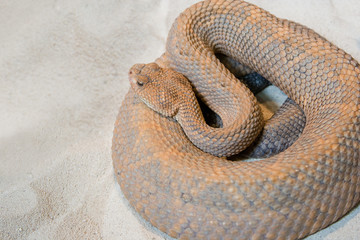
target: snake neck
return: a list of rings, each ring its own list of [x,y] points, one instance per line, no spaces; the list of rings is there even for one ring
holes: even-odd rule
[[[222,115],[222,113],[218,113],[222,121],[223,125],[222,127],[212,127],[207,124],[197,99],[193,91],[183,92],[180,106],[175,118],[181,126],[184,132],[193,144],[203,151],[219,157],[228,157],[239,153],[245,149],[252,141],[246,138],[250,135],[257,136],[261,131],[263,124],[261,112],[259,110],[257,116],[251,115],[251,118],[257,119],[261,119],[257,125],[249,125],[245,130],[245,125],[248,120],[247,118],[243,119],[239,118],[239,114],[237,112],[230,109],[226,112],[226,116]]]

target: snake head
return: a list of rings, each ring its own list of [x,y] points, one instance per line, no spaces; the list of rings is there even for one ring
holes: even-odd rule
[[[181,74],[169,68],[161,68],[157,63],[150,63],[148,64],[135,64],[129,71],[129,78],[130,84],[136,95],[149,107],[155,111],[167,117],[175,117],[181,106],[181,96],[183,96],[184,87],[191,90],[191,86],[187,79]]]

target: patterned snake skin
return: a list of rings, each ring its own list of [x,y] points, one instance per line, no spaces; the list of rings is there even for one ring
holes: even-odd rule
[[[360,66],[352,57],[311,30],[293,22],[277,18],[269,13],[251,4],[241,1],[205,1],[192,6],[179,16],[173,25],[168,38],[166,52],[157,62],[160,66],[174,69],[160,68],[157,64],[135,65],[129,74],[133,90],[129,91],[121,107],[115,125],[112,148],[114,169],[121,188],[125,196],[138,213],[156,227],[173,237],[183,239],[298,239],[318,231],[339,219],[360,201]],[[262,125],[262,118],[253,95],[216,59],[215,53],[223,54],[259,73],[284,92],[300,106],[306,117],[305,127],[299,138],[286,150],[274,156],[258,161],[230,161],[223,157],[216,157],[199,149],[195,144],[207,151],[211,141],[215,144],[215,155],[228,156],[222,149],[232,153],[237,152],[230,143],[243,137],[240,148],[245,148],[259,133],[258,127]],[[193,100],[194,95],[183,90],[192,87],[202,101],[221,117],[225,127],[214,129],[205,126],[197,127],[202,118],[198,116],[197,104],[189,105],[187,99]],[[151,85],[159,88],[155,94],[148,91],[148,98],[142,96],[142,90]],[[160,115],[147,106],[157,109],[156,103],[164,108]],[[178,102],[169,104],[169,96],[174,98]],[[244,123],[250,125],[250,131],[242,127]],[[240,128],[239,133],[232,129],[235,125]],[[230,134],[221,136],[225,131],[230,130]],[[194,144],[188,138],[197,138]],[[192,81],[190,85],[182,75]],[[192,123],[187,117],[194,117]]]

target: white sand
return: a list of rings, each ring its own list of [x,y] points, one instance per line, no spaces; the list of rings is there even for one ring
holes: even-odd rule
[[[128,88],[127,71],[133,63],[152,61],[163,52],[166,36],[173,20],[180,12],[195,1],[140,0],[136,1],[93,0],[83,1],[77,0],[47,1],[5,0],[0,2],[0,171],[0,239],[154,239],[162,239],[166,237],[139,218],[129,207],[114,179],[111,156],[111,144],[113,125],[119,106]],[[312,28],[360,60],[360,2],[356,0],[313,1],[309,0],[274,0],[270,1],[252,0],[257,4],[282,17],[294,20]],[[357,239],[360,234],[360,206],[338,222],[308,239]]]

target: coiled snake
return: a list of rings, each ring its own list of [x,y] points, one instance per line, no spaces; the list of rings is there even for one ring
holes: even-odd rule
[[[251,4],[241,1],[218,0],[201,2],[184,11],[176,20],[169,33],[165,54],[154,63],[145,65],[139,64],[131,68],[129,76],[132,87],[121,106],[115,125],[112,150],[114,167],[119,184],[125,196],[136,210],[153,225],[173,237],[185,239],[298,239],[322,229],[340,218],[360,201],[360,66],[352,57],[313,31],[296,23],[278,18]],[[238,153],[247,147],[261,132],[262,116],[254,96],[216,58],[215,53],[225,55],[259,73],[284,92],[300,106],[306,117],[306,123],[302,133],[292,146],[277,155],[258,161],[232,161],[222,157]],[[206,126],[191,88],[195,90],[196,96],[221,117],[223,127],[217,128]]]

